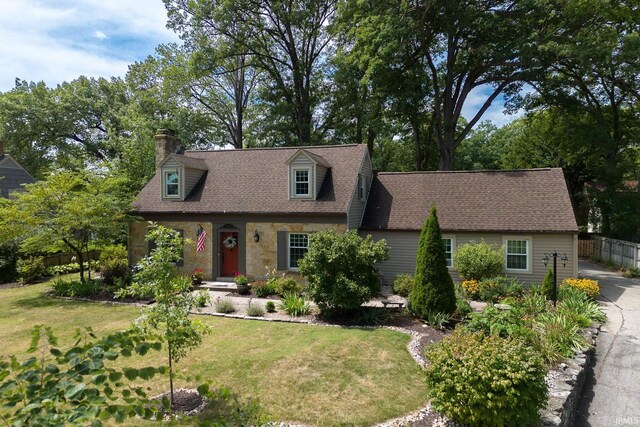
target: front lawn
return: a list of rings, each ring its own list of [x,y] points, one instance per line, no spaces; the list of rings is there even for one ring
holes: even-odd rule
[[[225,385],[242,396],[258,398],[263,406],[274,420],[296,421],[317,425],[368,425],[414,411],[427,402],[427,391],[421,370],[405,348],[410,337],[400,333],[384,330],[364,330],[219,318],[202,316],[202,320],[212,326],[212,333],[204,337],[203,344],[177,365],[177,372],[191,376],[199,374],[220,386]],[[139,307],[110,305],[53,299],[42,295],[51,284],[46,283],[22,288],[0,289],[0,355],[26,354],[32,325],[45,324],[52,327],[63,345],[71,343],[74,329],[89,325],[100,334],[125,328],[141,312]],[[154,353],[139,361],[140,367],[165,363],[164,354]],[[150,383],[154,393],[166,389],[164,378],[155,378]],[[177,387],[194,385],[177,381]]]

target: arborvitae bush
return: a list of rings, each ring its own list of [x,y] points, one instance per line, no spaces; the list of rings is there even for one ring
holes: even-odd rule
[[[551,267],[546,274],[543,280],[542,285],[542,291],[545,296],[547,300],[552,300],[554,291],[554,276]]]
[[[545,382],[546,368],[540,355],[518,339],[505,339],[495,335],[486,336],[482,333],[475,333],[457,329],[454,335],[447,337],[441,342],[426,349],[426,356],[430,363],[426,370],[427,381],[432,404],[435,409],[457,422],[472,426],[489,425],[536,425],[539,419],[538,412],[547,402],[547,388]]]
[[[430,311],[451,314],[456,310],[456,301],[454,285],[446,265],[445,248],[442,238],[438,221],[436,208],[433,207],[429,217],[424,225],[420,236],[413,287],[410,295],[411,309],[416,316],[426,320]]]

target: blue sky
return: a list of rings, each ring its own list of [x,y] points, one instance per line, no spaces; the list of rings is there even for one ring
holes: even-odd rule
[[[166,12],[162,0],[0,0],[0,92],[12,90],[16,77],[29,81],[43,81],[50,86],[74,79],[81,75],[96,77],[124,76],[128,65],[153,54],[157,44],[179,41],[177,35],[166,28]],[[486,98],[483,93],[489,89],[480,89],[470,94],[463,110],[463,116],[470,119]],[[502,102],[496,101],[481,120],[492,120],[497,126],[509,122],[518,116],[504,116]]]

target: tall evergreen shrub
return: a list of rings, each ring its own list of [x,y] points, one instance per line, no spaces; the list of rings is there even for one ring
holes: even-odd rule
[[[435,206],[431,210],[430,215],[424,225],[420,236],[413,287],[410,296],[411,309],[416,316],[425,319],[430,311],[451,314],[455,311],[456,303],[454,286],[446,265],[445,248],[440,229]]]
[[[553,300],[554,284],[554,277],[553,272],[550,267],[543,280],[541,288],[544,295],[547,300]]]

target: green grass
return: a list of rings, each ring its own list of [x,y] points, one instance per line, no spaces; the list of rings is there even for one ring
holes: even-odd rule
[[[177,365],[177,371],[184,376],[201,375],[218,386],[227,386],[244,398],[257,398],[273,419],[301,422],[316,425],[368,425],[411,412],[427,402],[427,391],[421,370],[406,351],[407,335],[385,330],[365,330],[230,319],[201,316],[201,320],[212,326],[212,332],[204,338],[203,344]],[[140,314],[139,307],[119,306],[52,299],[44,295],[50,284],[46,283],[22,288],[0,289],[0,355],[19,354],[25,356],[31,327],[40,323],[52,326],[62,345],[71,343],[73,333],[77,327],[91,326],[99,334],[123,329]],[[166,362],[164,352],[146,355],[145,360],[125,359],[123,365],[158,366]],[[168,386],[166,378],[155,378],[149,383],[153,393],[164,391]],[[192,387],[197,384],[178,379],[175,387]]]

